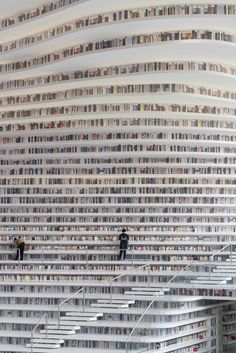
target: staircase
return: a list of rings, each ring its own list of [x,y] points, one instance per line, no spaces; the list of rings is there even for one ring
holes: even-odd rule
[[[80,324],[86,325],[87,322],[97,321],[103,317],[103,313],[95,311],[74,310],[66,312],[63,316],[60,316],[60,321],[57,322],[47,323],[43,329],[41,329],[39,334],[31,339],[30,342],[26,346],[31,349],[31,353],[44,353],[49,352],[53,349],[58,349],[62,347],[66,339],[66,335],[74,335],[79,332],[80,328]],[[108,309],[112,308],[113,309],[124,310],[128,309],[130,305],[135,304],[135,301],[124,298],[125,299],[112,299],[112,303],[110,299],[98,299],[95,303],[91,303],[91,308],[94,308],[96,310]]]
[[[136,301],[143,300],[149,303],[145,311],[140,317],[142,318],[153,302],[167,294],[171,295],[171,288],[178,288],[178,283],[184,284],[181,281],[182,276],[193,277],[189,283],[196,285],[205,285],[216,286],[227,285],[233,278],[227,275],[230,268],[236,272],[236,268],[232,268],[232,264],[236,264],[236,253],[232,253],[232,257],[228,257],[226,263],[222,265],[217,265],[209,264],[209,272],[205,275],[197,275],[197,272],[189,272],[192,262],[185,266],[178,272],[173,275],[168,283],[164,282],[155,285],[150,279],[150,265],[146,264],[113,278],[110,282],[110,297],[101,299],[92,300],[90,307],[85,310],[84,305],[82,310],[78,308],[78,310],[74,309],[66,312],[63,310],[64,314],[60,316],[60,321],[53,320],[46,325],[40,332],[31,339],[27,346],[32,353],[44,353],[57,350],[63,347],[67,338],[77,334],[76,340],[78,340],[78,334],[81,335],[81,340],[89,339],[87,334],[80,331],[82,326],[86,330],[87,327],[93,325],[92,323],[103,317],[105,313],[113,312],[126,313],[130,306],[135,304]],[[123,293],[114,297],[112,293],[112,285],[113,281],[129,274],[132,274],[139,269],[146,270],[148,266],[148,271],[146,272],[147,282],[140,285],[129,286],[129,282],[125,282],[129,288],[125,289]],[[60,305],[65,303],[69,299],[78,293],[85,290],[83,288],[62,302]],[[135,323],[128,340],[132,335],[138,325]],[[84,292],[83,293],[83,306],[85,302]],[[213,261],[214,254],[211,259]],[[174,284],[174,279],[177,279]]]
[[[211,261],[214,260],[214,257],[230,246],[231,248],[231,243],[229,243],[219,251],[211,256],[210,258],[209,267],[209,272],[207,275],[201,276],[197,276],[196,279],[191,280],[192,285],[193,284],[206,284],[215,286],[218,285],[226,285],[231,283],[233,278],[228,275],[231,273],[236,273],[236,267],[232,265],[236,265],[236,253],[231,251],[231,253],[224,263],[219,265],[213,266],[212,267]]]

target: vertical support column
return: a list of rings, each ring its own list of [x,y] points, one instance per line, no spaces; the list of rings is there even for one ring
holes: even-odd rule
[[[58,305],[58,329],[60,332],[60,302]]]
[[[83,311],[85,311],[85,289],[84,287],[82,292],[83,296],[83,300],[82,298],[83,302]]]
[[[148,264],[148,287],[150,287],[151,282],[150,277],[151,267],[150,269],[150,264]]]
[[[47,327],[45,327],[46,331],[46,340],[48,337],[48,314],[46,314],[46,322],[45,326]]]
[[[110,281],[110,302],[112,305],[112,281]]]
[[[41,257],[41,264],[43,267],[44,261],[44,248],[42,248]]]

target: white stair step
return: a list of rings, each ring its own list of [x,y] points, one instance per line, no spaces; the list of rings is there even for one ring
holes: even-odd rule
[[[51,348],[39,348],[33,347],[33,353],[49,353],[51,350]],[[28,350],[27,352],[31,353],[31,348],[29,348],[27,347],[26,347],[24,352],[26,352],[26,350],[28,348]],[[54,348],[57,349],[63,348],[61,347],[59,348]],[[55,352],[54,350],[53,352]],[[59,350],[58,352],[60,352]]]
[[[202,280],[192,280],[191,283],[196,284],[217,284],[215,285],[220,284],[226,284],[226,280],[225,282],[223,281],[216,281],[204,280],[206,281]]]
[[[65,316],[61,317],[61,318],[63,322],[63,325],[65,321],[69,321],[67,322],[74,321],[97,321],[97,317],[87,317],[71,316]]]
[[[224,277],[224,280],[228,281],[232,280],[232,277]]]
[[[56,344],[42,343],[28,343],[26,346],[29,348],[33,347],[34,348],[45,348],[50,349],[61,348],[61,345],[60,344]]]
[[[93,303],[92,302],[91,307],[96,307],[101,308],[99,307],[108,308],[128,308],[128,304],[121,304],[105,303]]]
[[[213,280],[221,281],[222,280],[230,280],[231,278],[232,277],[217,276],[212,275],[210,279]],[[200,280],[209,280],[209,276],[199,276],[195,279]]]
[[[64,339],[54,338],[46,338],[45,335],[43,337],[39,338],[36,337],[36,338],[31,339],[31,344],[32,342],[35,343],[58,343],[56,344],[64,343]]]
[[[134,300],[122,299],[124,300],[120,299],[112,299],[112,301],[113,303],[124,304],[122,303],[127,304],[135,304],[135,301]],[[110,299],[100,299],[96,301],[98,302],[96,303],[110,303]]]
[[[227,264],[229,263],[225,264],[222,264],[217,266],[215,269],[221,268],[230,269],[236,269],[236,264],[234,265],[229,264],[231,263]]]
[[[59,334],[49,334],[48,332],[47,339],[51,339],[57,341],[59,343],[64,343],[64,340],[65,339],[59,338],[61,337],[57,335]],[[45,337],[45,334],[41,333],[43,334],[38,333],[37,336],[35,333],[35,338],[40,339],[45,339],[46,335]],[[62,341],[63,341],[63,342],[59,342]]]
[[[162,292],[169,292],[170,290],[170,288],[156,287],[132,287],[131,289],[134,291],[147,291]]]
[[[60,329],[61,330],[80,330],[80,326],[77,326],[76,322],[75,324],[74,324],[70,322],[61,322]],[[48,330],[54,330],[58,329],[58,325],[56,324],[50,324],[52,325],[48,325]]]
[[[214,269],[213,268],[213,272],[219,272],[217,271],[223,272],[227,274],[228,271],[234,271],[234,272],[236,271],[236,267],[228,266],[229,267],[220,266],[218,267]]]
[[[143,291],[145,292],[141,291],[125,291],[125,294],[129,294],[129,295],[131,294],[136,296],[141,295],[149,296],[149,297],[151,296],[152,297],[156,295],[158,295],[163,296],[164,294],[164,292],[151,292]]]
[[[227,269],[222,269],[221,268],[217,269],[217,272],[220,273],[228,273],[226,274],[231,273],[236,273],[236,269],[234,269],[230,268],[226,270]]]
[[[49,331],[48,329],[48,334],[64,335],[67,335],[74,334],[77,332],[74,330],[62,330],[54,329],[50,329]],[[40,333],[44,333],[45,335],[46,331],[47,330],[40,330]]]
[[[34,347],[33,349],[33,353],[49,353],[51,349],[45,348],[38,348]],[[27,351],[30,353],[31,353],[31,347],[30,350]],[[61,346],[60,348],[62,348]],[[57,347],[56,349],[58,349]]]
[[[102,317],[103,315],[103,313],[101,313],[97,312],[99,313],[94,312],[96,313],[90,312],[79,312],[73,311],[75,312],[68,312],[67,311],[66,316],[75,316],[84,317],[82,316],[87,317]]]

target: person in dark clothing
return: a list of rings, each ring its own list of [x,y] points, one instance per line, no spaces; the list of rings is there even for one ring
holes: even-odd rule
[[[20,260],[23,260],[24,254],[24,250],[25,244],[22,240],[20,236],[16,238],[14,238],[14,242],[16,246],[17,250],[17,251],[16,255],[15,260],[19,260],[19,256],[20,256]]]
[[[125,260],[126,256],[126,252],[128,247],[129,237],[126,233],[126,229],[122,229],[122,233],[119,235],[120,245],[120,249],[119,260]]]

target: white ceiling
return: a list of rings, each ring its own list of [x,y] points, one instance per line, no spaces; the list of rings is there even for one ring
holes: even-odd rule
[[[0,0],[0,18],[3,18],[8,17],[21,12],[27,9],[32,9],[38,6],[38,5],[51,2],[50,0]]]

